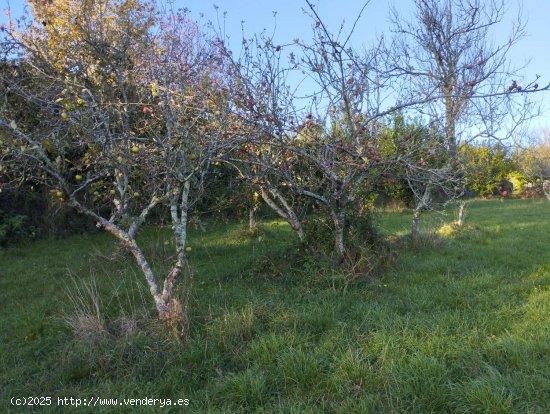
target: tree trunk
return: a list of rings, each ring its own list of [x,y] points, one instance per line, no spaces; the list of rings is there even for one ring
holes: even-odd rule
[[[461,201],[459,207],[457,224],[458,226],[462,226],[464,225],[465,217],[466,203],[465,201]]]
[[[335,232],[335,252],[336,250],[338,260],[341,261],[344,259],[345,249],[344,231],[345,227],[345,215],[343,210],[341,211],[331,213],[333,219]]]
[[[166,303],[163,298],[150,265],[147,260],[132,234],[126,232],[113,223],[100,216],[82,205],[76,199],[71,198],[70,204],[74,207],[97,220],[99,225],[118,239],[130,252],[134,257],[144,275],[160,318],[163,318],[167,311]]]
[[[414,211],[412,222],[411,230],[411,234],[413,241],[417,242],[419,240],[420,236],[420,220],[421,210],[417,208]]]
[[[256,229],[256,224],[254,210],[254,206],[250,206],[249,209],[249,230],[250,232],[254,232]]]
[[[414,242],[418,241],[420,237],[420,220],[422,211],[430,206],[431,199],[432,193],[432,185],[427,185],[421,198],[418,202],[414,210],[411,231],[411,235]]]
[[[167,310],[166,302],[163,299],[152,270],[145,256],[140,248],[136,243],[135,239],[131,238],[128,234],[111,223],[107,222],[106,223],[102,223],[107,231],[114,235],[118,239],[122,242],[124,246],[128,248],[131,253],[144,274],[146,280],[160,318],[162,319]]]
[[[187,259],[186,254],[187,230],[189,207],[189,201],[190,185],[189,181],[185,181],[181,192],[178,197],[173,199],[170,207],[172,222],[172,227],[175,236],[177,260],[176,263],[164,281],[162,296],[163,300],[168,304],[172,299],[184,265]],[[179,203],[175,203],[179,199]]]
[[[261,192],[262,198],[267,205],[271,208],[282,218],[289,223],[294,232],[298,236],[299,240],[303,242],[305,238],[305,235],[301,224],[297,216],[293,210],[283,197],[278,191],[274,189],[270,189],[269,192],[275,196],[279,201],[283,207],[279,207],[275,201],[271,198],[268,192],[265,188],[261,188]]]
[[[541,178],[543,192],[545,195],[548,201],[550,201],[550,180],[547,180],[543,178]]]

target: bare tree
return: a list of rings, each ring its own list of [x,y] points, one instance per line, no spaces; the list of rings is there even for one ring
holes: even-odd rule
[[[493,28],[502,24],[506,13],[505,2],[501,0],[484,1],[478,0],[415,0],[416,15],[410,22],[402,18],[395,8],[392,13],[393,27],[396,37],[386,55],[390,57],[388,70],[402,81],[393,83],[399,90],[399,99],[408,100],[413,96],[425,98],[426,103],[414,108],[416,112],[436,126],[444,134],[448,155],[448,165],[433,177],[441,177],[446,171],[453,172],[450,179],[456,183],[457,171],[460,164],[457,150],[461,142],[470,142],[478,139],[506,141],[518,133],[519,129],[537,114],[537,108],[528,96],[532,93],[550,89],[550,85],[540,88],[538,78],[521,83],[521,67],[514,67],[510,61],[509,52],[525,34],[525,24],[519,14],[513,23],[508,38],[500,44],[492,42]],[[425,201],[432,198],[428,193],[441,185],[427,181],[423,175],[418,181],[425,182],[424,190],[418,192],[414,226],[422,209],[431,208]],[[459,196],[463,191],[457,191],[454,196]]]

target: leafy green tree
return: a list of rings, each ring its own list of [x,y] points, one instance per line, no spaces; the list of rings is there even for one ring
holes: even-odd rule
[[[468,144],[464,143],[459,148],[459,157],[465,165],[466,177],[465,175],[466,188],[478,195],[484,197],[496,194],[502,191],[506,185],[507,177],[513,170],[513,163],[507,151],[504,147],[499,145],[491,146],[488,144]]]

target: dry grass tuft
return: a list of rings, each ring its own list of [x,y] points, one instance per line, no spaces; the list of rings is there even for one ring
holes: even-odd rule
[[[65,322],[76,336],[82,338],[91,338],[102,336],[106,334],[107,332],[102,321],[96,315],[84,314],[74,314],[76,315],[69,316],[65,318]]]
[[[70,310],[63,318],[66,324],[77,337],[95,337],[103,335],[107,332],[101,311],[102,306],[95,281],[94,280],[77,283],[76,279],[72,276],[72,286],[66,289],[66,295]]]

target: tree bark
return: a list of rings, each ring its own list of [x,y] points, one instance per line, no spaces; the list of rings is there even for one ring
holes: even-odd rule
[[[160,318],[163,318],[167,310],[166,303],[163,298],[150,265],[143,252],[138,245],[134,237],[120,228],[115,224],[100,216],[82,205],[73,197],[70,202],[72,206],[97,220],[99,225],[118,239],[130,252],[134,257],[136,261],[143,273],[154,301],[157,310]]]
[[[416,206],[414,210],[412,223],[411,230],[411,236],[415,242],[419,240],[420,236],[420,224],[421,214],[422,210],[428,208],[429,204],[430,206],[432,187],[429,185],[427,185],[421,198]]]
[[[418,241],[420,237],[420,218],[421,212],[418,208],[414,210],[411,229],[411,235],[414,242]]]
[[[457,224],[458,226],[462,226],[464,225],[465,217],[466,203],[465,201],[461,201],[459,207]]]
[[[335,212],[331,213],[333,219],[335,232],[335,252],[336,250],[338,260],[341,261],[344,259],[345,249],[345,240],[344,236],[345,222],[345,215],[343,210]]]
[[[254,206],[250,206],[249,209],[249,231],[252,232],[256,230],[256,223],[255,219]]]
[[[171,204],[171,209],[172,227],[175,235],[177,259],[176,263],[166,278],[164,282],[162,294],[162,300],[168,305],[171,301],[176,290],[177,285],[182,272],[182,268],[187,260],[186,254],[187,230],[189,207],[190,182],[186,180],[180,194],[178,194],[179,203],[175,203],[178,199],[174,198]]]
[[[303,242],[305,238],[305,235],[301,224],[297,216],[293,210],[283,197],[278,191],[274,189],[270,189],[269,192],[275,196],[279,201],[283,207],[280,207],[270,196],[268,192],[265,188],[261,188],[261,192],[262,198],[267,205],[271,208],[282,218],[289,223],[291,227],[299,239],[299,240]]]
[[[541,178],[543,192],[545,195],[548,201],[550,201],[550,180],[546,180],[543,178]]]

